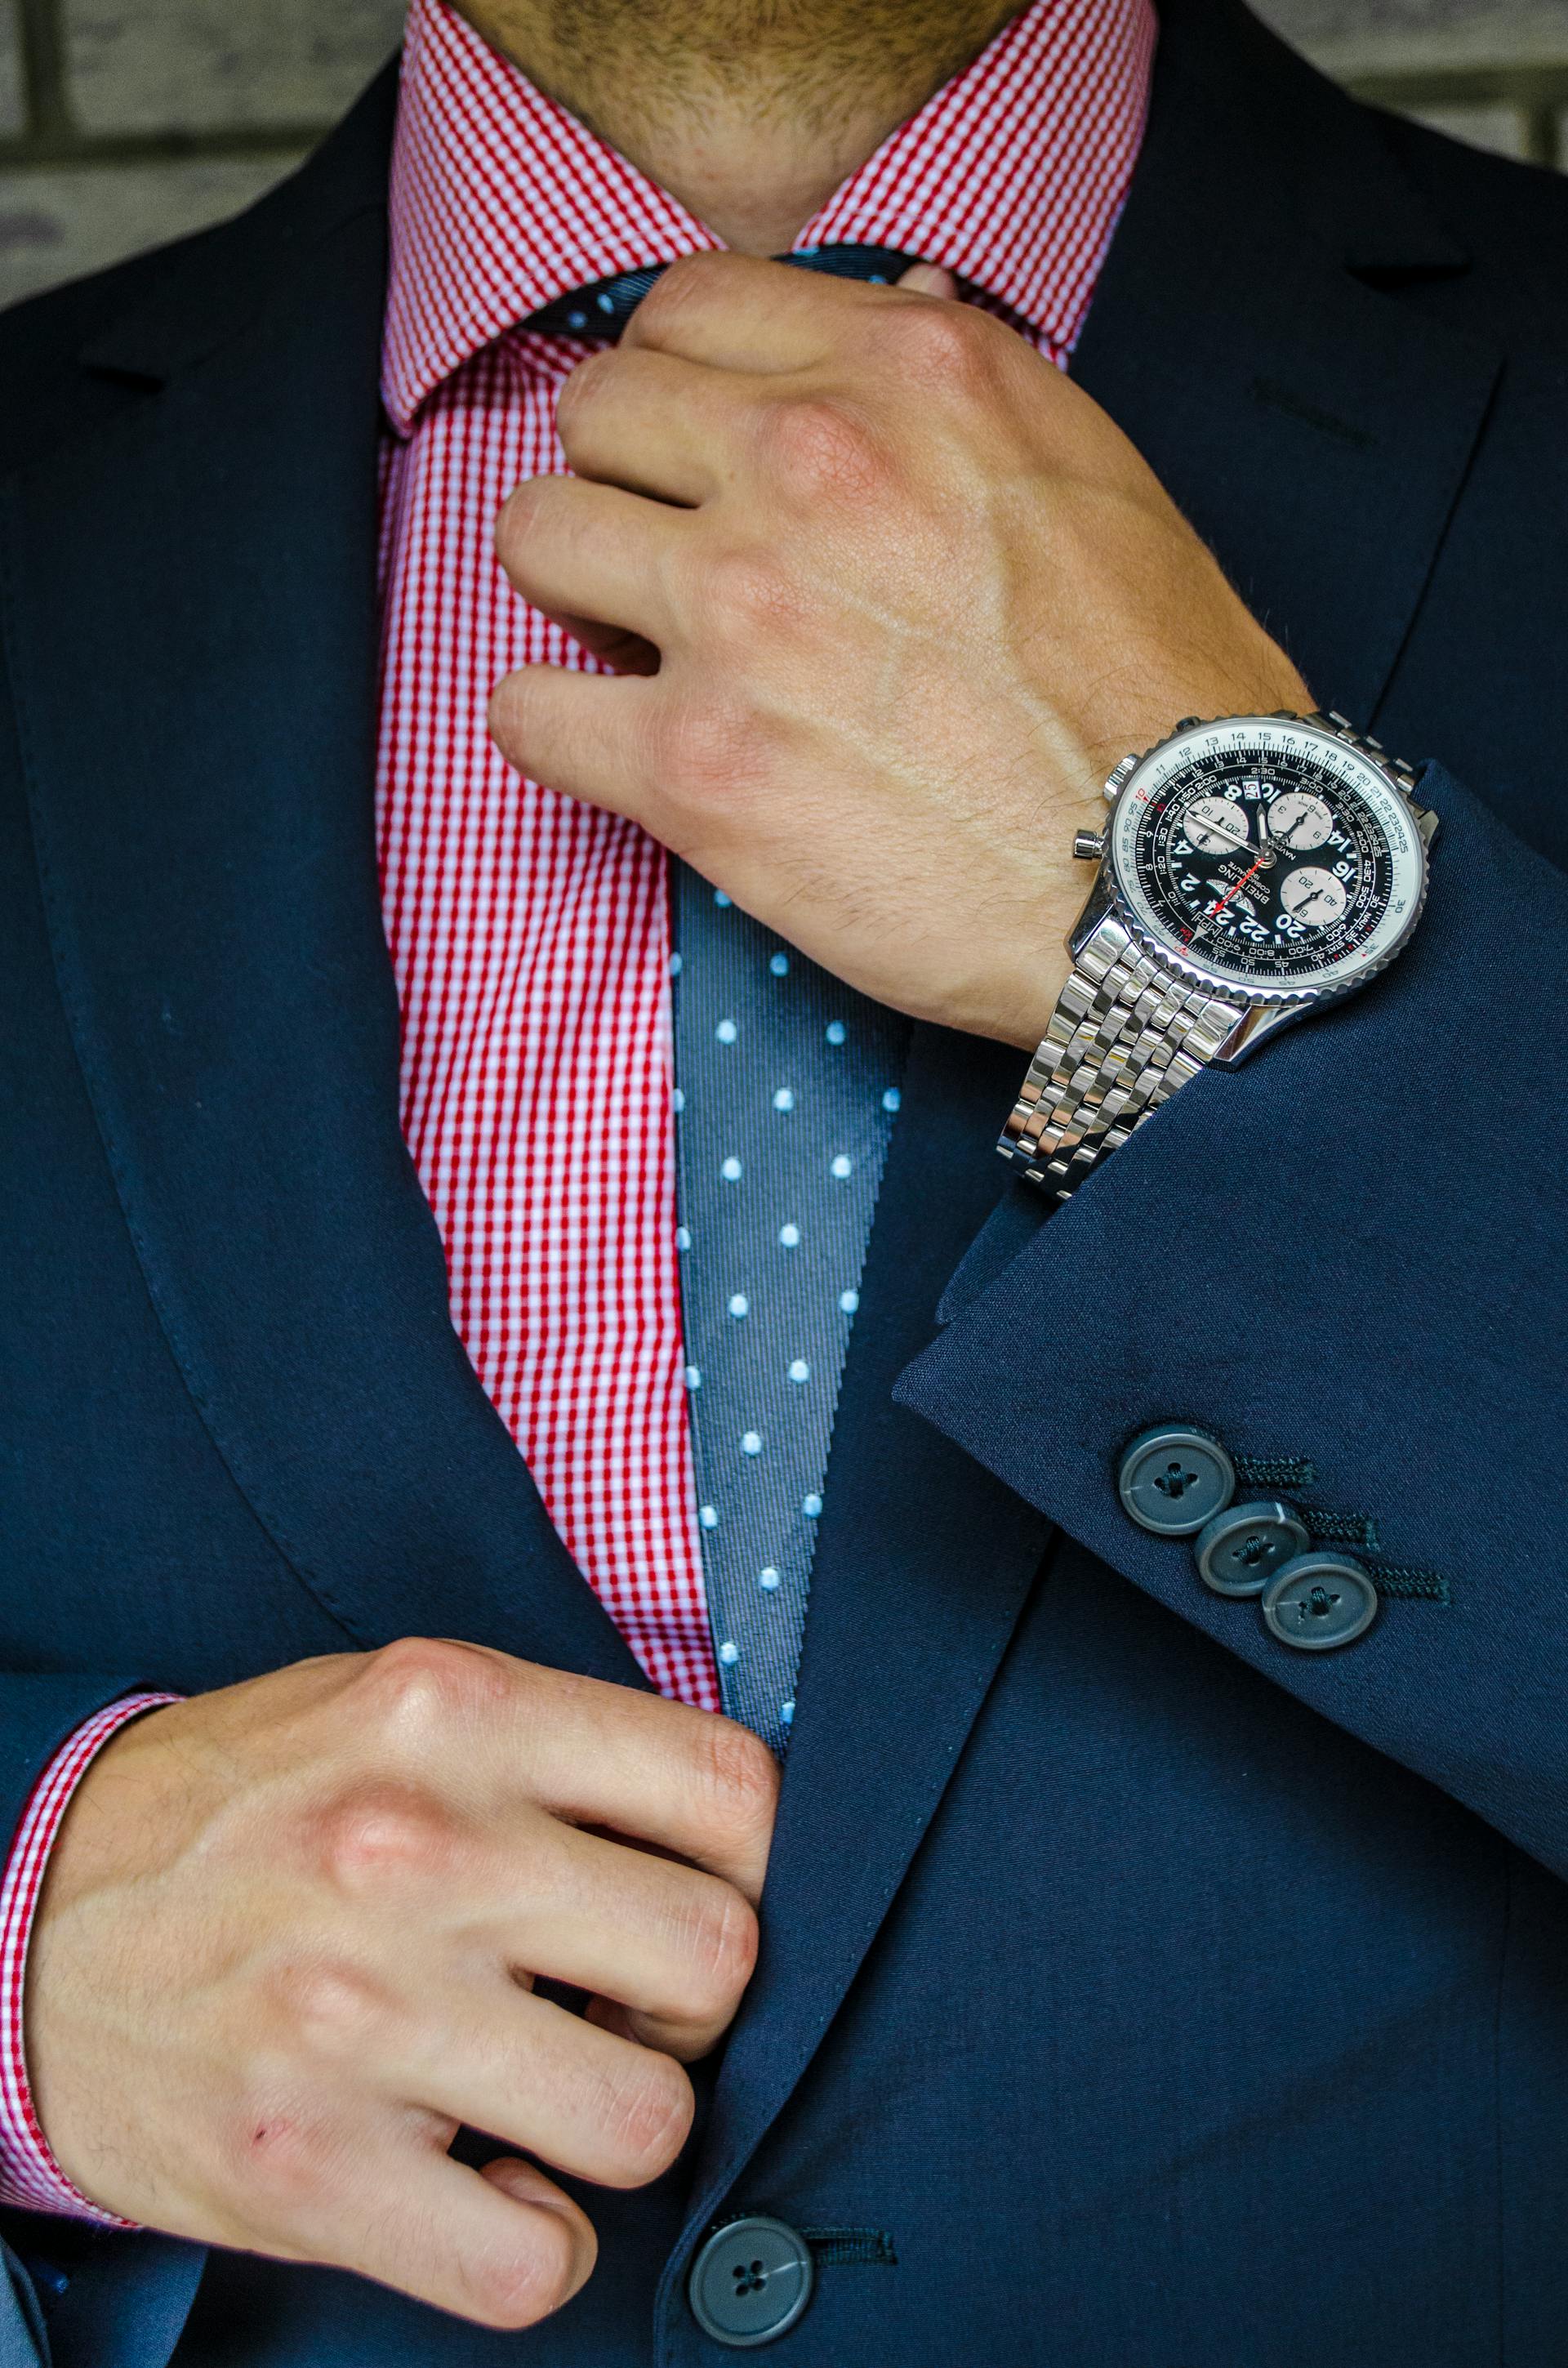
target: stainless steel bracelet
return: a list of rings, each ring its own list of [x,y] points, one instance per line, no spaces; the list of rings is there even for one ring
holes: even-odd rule
[[[1239,1022],[1243,1007],[1219,1001],[1200,986],[1180,980],[1138,946],[1114,915],[1106,916],[1058,997],[1046,1037],[1034,1056],[998,1145],[1028,1180],[1062,1201],[1173,1092],[1209,1062]]]
[[[1082,949],[996,1146],[1028,1181],[1063,1201],[1169,1095],[1213,1059],[1244,1018],[1247,1003],[1227,1001],[1202,985],[1183,979],[1134,940],[1114,912],[1108,912]],[[1428,819],[1412,796],[1416,774],[1335,713],[1278,719],[1309,723],[1367,755],[1398,782],[1419,823]],[[1112,804],[1142,758],[1129,756],[1111,773],[1104,792]]]

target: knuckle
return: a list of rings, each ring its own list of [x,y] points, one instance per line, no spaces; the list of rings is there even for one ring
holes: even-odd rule
[[[704,622],[708,636],[724,645],[753,646],[760,634],[791,624],[801,612],[800,597],[788,570],[778,559],[762,551],[735,551],[718,555],[704,565],[701,592],[706,611]]]
[[[457,1822],[440,1803],[422,1789],[385,1779],[356,1785],[324,1807],[314,1818],[313,1854],[323,1873],[336,1887],[352,1892],[450,1875],[460,1854],[460,1837]]]
[[[287,2029],[290,2043],[315,2056],[360,2058],[385,2018],[386,2001],[379,1985],[357,1966],[345,1962],[325,1960],[306,1964],[286,1964],[273,1971],[268,1984],[274,2013]]]
[[[890,472],[877,439],[864,419],[836,397],[814,394],[780,397],[765,410],[761,430],[767,464],[790,494],[801,500],[866,499],[883,490]]]
[[[697,253],[678,258],[665,268],[637,308],[635,318],[642,327],[660,334],[696,306],[706,304],[725,269],[724,258],[715,254]]]
[[[606,2100],[604,2124],[617,2169],[612,2182],[634,2188],[660,2176],[676,2159],[689,2134],[695,2112],[695,2096],[689,2078],[673,2057],[651,2050],[638,2049],[631,2070],[614,2084]]]
[[[721,2018],[727,2021],[733,2014],[756,1968],[759,1942],[758,1918],[747,1901],[730,1884],[715,1882],[707,1886],[692,1919],[690,1941],[694,1968],[692,2006],[703,2020]]]
[[[771,1834],[778,1792],[778,1768],[768,1748],[748,1729],[729,1719],[714,1717],[705,1726],[699,1747],[704,1757],[707,1789],[718,1817],[732,1830],[745,1839],[766,1840]]]
[[[574,2246],[571,2228],[563,2217],[551,2211],[532,2214],[527,2241],[514,2247],[493,2247],[465,2264],[462,2282],[468,2316],[497,2329],[518,2330],[539,2322],[562,2305],[574,2290]]]
[[[649,754],[653,774],[663,789],[699,803],[736,791],[754,778],[759,765],[759,734],[756,717],[733,696],[711,695],[705,698],[671,700],[651,734]]]
[[[503,565],[508,568],[517,564],[532,535],[556,497],[557,481],[544,476],[522,480],[506,496],[497,515],[494,531],[495,551]]]
[[[506,1681],[499,1666],[488,1656],[448,1640],[407,1636],[368,1654],[359,1681],[361,1702],[373,1725],[391,1738],[426,1746],[433,1736],[492,1709],[506,1696]]]
[[[556,406],[556,427],[564,443],[582,423],[585,416],[605,387],[606,381],[617,370],[617,348],[607,347],[588,356],[571,371],[560,388]]]
[[[526,666],[502,678],[492,690],[487,702],[486,729],[503,753],[515,762],[520,762],[526,745],[531,719],[530,684],[534,669]]]
[[[928,300],[919,300],[888,310],[882,328],[888,354],[897,364],[905,381],[920,386],[969,386],[989,373],[991,348],[983,318],[966,306]]]

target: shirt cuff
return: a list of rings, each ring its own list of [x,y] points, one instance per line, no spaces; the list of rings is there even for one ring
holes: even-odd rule
[[[138,2226],[93,2204],[63,2173],[47,2143],[34,2108],[25,2063],[23,2006],[24,1982],[31,1929],[50,1851],[75,1789],[98,1750],[134,1716],[181,1698],[173,1694],[149,1692],[125,1696],[103,1709],[74,1731],[36,1781],[24,1809],[0,1884],[0,2203],[64,2215],[122,2230]]]

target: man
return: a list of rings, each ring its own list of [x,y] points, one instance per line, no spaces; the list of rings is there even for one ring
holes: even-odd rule
[[[403,59],[301,174],[240,222],[14,313],[4,345],[6,1371],[5,2358],[75,2368],[357,2368],[371,2362],[695,2363],[765,2343],[823,2368],[1014,2361],[1074,2368],[1543,2368],[1568,2353],[1559,2222],[1568,2167],[1568,1632],[1562,1615],[1562,749],[1565,190],[1352,106],[1223,0],[902,5],[415,0]]]

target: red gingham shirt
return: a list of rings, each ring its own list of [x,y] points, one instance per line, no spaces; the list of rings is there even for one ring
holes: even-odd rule
[[[687,1429],[676,1258],[665,852],[635,825],[518,779],[487,739],[485,701],[499,677],[525,663],[596,664],[511,590],[492,552],[494,515],[519,478],[564,469],[553,421],[555,393],[585,347],[517,324],[553,297],[613,271],[719,245],[714,234],[489,47],[442,0],[411,0],[391,187],[392,267],[383,348],[382,662],[378,812],[384,922],[403,1010],[403,1128],[446,1247],[454,1326],[571,1553],[661,1691],[717,1708]],[[1083,323],[1141,143],[1155,35],[1151,0],[1036,0],[891,137],[800,232],[797,244],[881,243],[953,269],[963,288],[1064,367]],[[106,2220],[54,2164],[30,2104],[22,2048],[22,1981],[30,1921],[50,1844],[86,1762],[123,1721],[167,1696],[137,1696],[101,1712],[65,1744],[33,1788],[0,1887],[0,2200]]]

